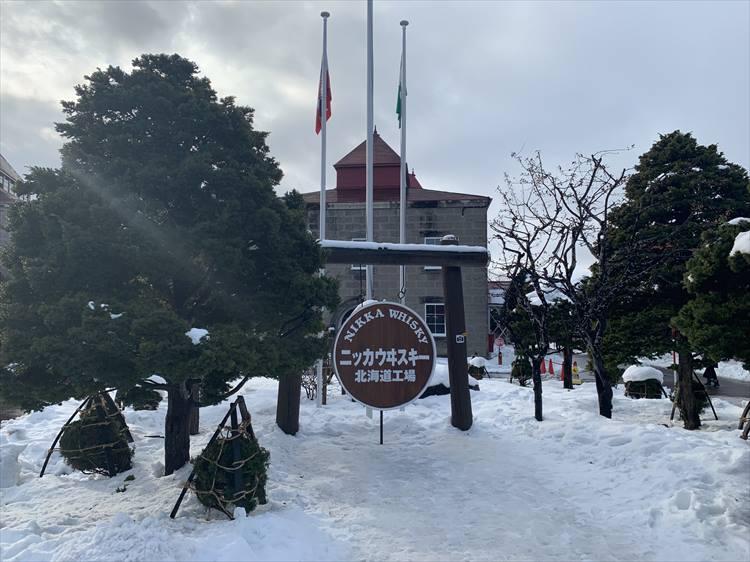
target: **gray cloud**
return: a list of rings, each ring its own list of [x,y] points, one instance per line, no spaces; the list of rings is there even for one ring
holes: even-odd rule
[[[613,158],[616,165],[629,168],[660,134],[679,129],[693,132],[702,144],[717,143],[729,159],[747,167],[750,163],[750,4],[742,2],[642,3],[505,3],[438,2],[375,2],[376,121],[380,134],[398,151],[395,101],[400,52],[400,19],[409,19],[409,161],[426,187],[493,195],[505,172],[518,173],[509,153],[540,149],[549,163],[567,162],[574,153],[636,145],[634,150]],[[363,2],[153,2],[15,3],[3,3],[0,27],[0,149],[19,171],[32,164],[55,164],[60,141],[51,134],[53,121],[62,119],[58,102],[73,97],[73,86],[99,65],[124,65],[143,52],[177,52],[196,61],[218,91],[256,109],[256,126],[271,132],[269,143],[286,174],[281,188],[311,191],[319,185],[319,142],[313,131],[315,99],[320,58],[320,10],[329,9],[329,59],[333,91],[333,117],[329,124],[329,164],[334,162],[365,137],[365,6]],[[336,179],[329,165],[328,185]]]

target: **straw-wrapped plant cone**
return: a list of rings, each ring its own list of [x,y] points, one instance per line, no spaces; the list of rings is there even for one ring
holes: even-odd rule
[[[192,486],[200,502],[210,508],[218,509],[231,517],[234,507],[243,507],[247,513],[254,510],[257,505],[267,503],[265,487],[270,456],[269,452],[259,445],[258,441],[245,432],[241,431],[233,437],[230,432],[217,439],[212,443],[193,461],[195,474]],[[233,443],[234,438],[239,444],[236,463]],[[235,472],[239,475],[239,488],[235,482]]]
[[[127,428],[121,416],[108,415],[100,404],[92,404],[82,411],[80,418],[66,427],[60,438],[60,452],[68,465],[85,473],[97,473],[111,477],[132,468],[133,451],[127,443]]]

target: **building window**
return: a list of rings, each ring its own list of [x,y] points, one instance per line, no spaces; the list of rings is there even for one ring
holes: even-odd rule
[[[366,265],[362,264],[352,264],[351,267],[351,271],[356,271],[360,272],[366,270]],[[367,241],[367,237],[354,237],[356,238],[351,238],[351,241]]]
[[[440,245],[442,237],[438,236],[430,236],[428,237],[424,237],[424,244],[429,245]],[[429,266],[424,266],[424,271],[437,270],[441,270],[440,266],[427,265]]]
[[[446,336],[445,310],[444,303],[425,303],[425,321],[434,336]]]

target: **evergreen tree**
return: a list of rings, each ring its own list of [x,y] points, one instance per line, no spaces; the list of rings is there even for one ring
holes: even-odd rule
[[[517,264],[510,276],[511,281],[505,296],[499,319],[500,323],[505,326],[513,342],[515,357],[511,376],[517,378],[523,387],[530,376],[533,383],[536,421],[543,421],[543,408],[541,374],[541,367],[549,348],[549,317],[550,305],[546,300],[545,295],[537,279],[533,279],[529,271]]]
[[[747,214],[750,209],[747,172],[740,166],[729,163],[714,145],[700,146],[690,133],[676,131],[661,137],[641,158],[626,186],[626,199],[611,215],[610,241],[615,256],[620,248],[632,248],[634,239],[643,260],[658,261],[632,290],[613,312],[616,317],[610,325],[605,346],[612,344],[619,352],[609,358],[615,363],[639,356],[664,354],[676,347],[679,354],[680,385],[691,388],[694,353],[702,351],[693,347],[683,335],[677,334],[674,343],[670,328],[671,320],[691,298],[683,283],[687,262],[699,244],[702,232],[718,227],[732,217]],[[694,429],[700,426],[697,407],[690,392],[683,392],[680,407],[686,429]]]
[[[573,353],[574,348],[585,349],[586,345],[579,332],[576,325],[576,317],[574,308],[570,302],[564,299],[554,300],[550,310],[550,339],[555,342],[556,349],[563,354],[562,376],[564,389],[573,389],[572,375]]]
[[[717,229],[704,232],[701,245],[686,264],[685,286],[692,297],[680,310],[675,322],[676,327],[686,336],[691,346],[703,352],[711,362],[736,358],[743,361],[746,369],[750,367],[750,254],[737,252],[730,254],[735,239],[740,232],[750,231],[750,219],[735,225],[723,225]]]
[[[81,398],[111,387],[128,389],[138,385],[168,392],[168,408],[165,425],[165,473],[170,474],[189,459],[188,420],[193,403],[214,403],[231,393],[231,382],[239,377],[284,375],[307,366],[323,353],[321,308],[335,306],[338,297],[334,282],[317,275],[322,263],[321,250],[307,230],[297,197],[278,198],[274,190],[282,175],[265,142],[267,134],[253,129],[253,109],[235,104],[233,97],[218,99],[207,78],[198,77],[197,65],[176,55],[144,55],[133,61],[132,73],[113,66],[93,73],[76,90],[76,100],[62,103],[66,121],[56,126],[65,139],[60,170],[34,168],[18,190],[29,198],[15,206],[9,219],[14,241],[4,260],[12,275],[0,295],[0,364],[8,366],[0,375],[2,393],[32,410],[72,397]],[[192,327],[209,330],[203,339],[187,337]]]

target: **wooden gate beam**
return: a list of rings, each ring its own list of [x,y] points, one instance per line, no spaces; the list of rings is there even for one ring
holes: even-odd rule
[[[324,259],[328,264],[407,265],[428,265],[444,267],[486,267],[489,255],[486,248],[482,246],[450,245],[439,246],[435,245],[383,243],[375,242],[355,242],[335,240],[322,240],[320,244],[326,255]]]

